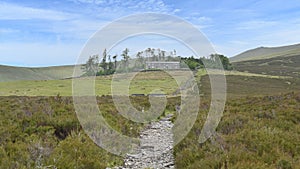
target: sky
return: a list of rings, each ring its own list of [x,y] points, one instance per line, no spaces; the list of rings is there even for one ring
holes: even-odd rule
[[[192,24],[201,31],[213,46],[216,52],[231,57],[236,55],[246,50],[262,46],[270,47],[288,45],[300,43],[300,0],[289,0],[285,1],[281,0],[249,0],[245,1],[237,0],[204,0],[193,0],[185,1],[163,0],[53,0],[0,0],[0,65],[26,66],[37,67],[42,66],[65,65],[75,64],[84,46],[95,33],[114,21],[129,15],[149,12],[172,15],[182,19]],[[110,52],[119,54],[124,47],[128,47],[132,56],[136,52],[151,47],[166,50],[171,50],[176,49],[178,54],[183,56],[191,55],[191,51],[173,39],[148,35],[142,35],[142,36],[130,38],[113,47]]]

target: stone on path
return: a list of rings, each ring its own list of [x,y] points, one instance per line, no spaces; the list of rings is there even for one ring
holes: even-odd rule
[[[175,167],[173,152],[173,136],[172,129],[173,125],[170,120],[172,116],[170,114],[166,117],[157,122],[153,122],[148,126],[147,126],[145,130],[140,133],[140,138],[141,144],[137,149],[135,154],[127,154],[124,160],[124,166],[120,167],[115,167],[112,169],[142,169],[146,168],[161,169],[174,169]]]

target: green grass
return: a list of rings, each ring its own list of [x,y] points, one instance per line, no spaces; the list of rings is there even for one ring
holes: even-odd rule
[[[42,80],[38,81],[34,80],[35,81],[22,81],[2,82],[0,84],[0,95],[3,96],[15,95],[20,96],[54,96],[58,94],[63,95],[71,95],[72,85],[72,81],[70,80]]]
[[[45,80],[23,81],[0,82],[0,96],[7,96],[11,95],[22,96],[54,96],[58,95],[65,96],[72,96],[72,79],[66,79],[64,80]],[[151,93],[154,89],[160,89],[164,91],[167,95],[171,95],[178,87],[177,83],[171,76],[166,73],[159,71],[155,71],[153,72],[141,72],[136,75],[130,83],[129,94],[147,94]],[[95,83],[95,87],[96,95],[111,95],[111,84],[112,76],[100,76],[96,78]],[[185,72],[176,71],[178,72],[174,72],[174,76],[180,77],[181,79]],[[117,85],[122,85],[127,80],[116,81]],[[87,78],[82,78],[78,79],[83,81]]]
[[[233,71],[224,71],[227,78],[227,84],[229,87],[229,92],[238,95],[240,91],[242,95],[255,91],[252,95],[259,93],[257,89],[265,90],[264,94],[273,92],[272,90],[276,91],[289,92],[289,89],[299,89],[294,85],[300,84],[298,80],[284,76],[267,75],[252,73]],[[65,96],[72,96],[72,79],[65,79],[63,80],[44,80],[22,81],[0,82],[0,96],[8,96],[12,95],[19,96],[54,96],[58,95]],[[180,81],[184,80],[185,76],[185,71],[176,71],[172,72],[172,78],[169,74],[159,71],[153,71],[151,72],[141,72],[136,75],[130,83],[129,90],[129,94],[148,94],[158,89],[162,90],[166,94],[170,96],[179,88],[174,78],[176,78]],[[95,81],[95,94],[100,96],[103,95],[111,95],[111,86],[112,76],[98,76]],[[206,79],[206,71],[202,69],[198,71],[196,78],[199,82],[201,78]],[[202,82],[206,92],[208,89],[209,85],[207,80]],[[126,79],[121,80],[117,80],[116,85],[123,85]],[[214,70],[211,74],[216,75],[221,72]],[[249,88],[248,87],[252,88],[248,93],[242,93]],[[84,81],[88,78],[81,78],[76,80]],[[270,89],[267,85],[276,86]]]

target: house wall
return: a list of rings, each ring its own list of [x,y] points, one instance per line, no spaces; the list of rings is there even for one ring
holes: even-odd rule
[[[146,62],[146,69],[180,69],[180,62]]]

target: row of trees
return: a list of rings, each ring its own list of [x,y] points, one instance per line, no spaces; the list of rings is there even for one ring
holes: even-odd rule
[[[228,57],[225,56],[220,54],[212,54],[207,58],[208,57],[194,58],[193,56],[189,57],[181,58],[181,61],[185,63],[191,70],[194,70],[202,68],[210,68],[217,69],[221,67],[222,66],[226,70],[232,70],[233,68],[233,67],[228,58]],[[218,58],[220,61],[219,63],[217,60]],[[221,62],[222,65],[219,64]]]
[[[186,64],[192,71],[197,69],[206,67],[211,68],[218,68],[222,65],[218,65],[219,62],[216,62],[216,58],[219,58],[225,70],[232,70],[233,68],[227,57],[223,55],[217,54],[213,54],[208,57],[194,58],[193,56],[189,57],[183,57],[177,56],[176,50],[168,52],[160,49],[148,48],[143,51],[137,52],[131,64],[130,60],[129,49],[127,48],[122,51],[122,52],[120,61],[117,61],[118,55],[111,55],[107,54],[107,50],[105,48],[102,54],[101,60],[99,60],[99,55],[94,55],[89,57],[88,61],[84,64],[82,68],[86,76],[103,75],[107,75],[115,73],[116,71],[121,72],[128,72],[128,70],[137,70],[144,69],[146,61],[176,61],[181,62],[182,67]]]
[[[112,55],[107,55],[107,50],[105,49],[102,56],[102,60],[100,64],[99,63],[99,55],[94,55],[90,56],[86,63],[82,66],[82,68],[85,74],[83,75],[87,76],[91,76],[103,74],[113,74],[117,66],[117,55],[111,56]],[[125,50],[128,51],[128,50],[129,49]],[[112,60],[113,58],[114,62]],[[108,59],[108,63],[107,61]]]
[[[180,57],[177,57],[176,52],[176,50],[169,52],[160,49],[148,48],[146,50],[138,52],[137,53],[135,57],[134,64],[131,65],[130,62],[129,49],[127,48],[122,51],[122,52],[120,61],[117,61],[118,54],[112,56],[112,55],[107,54],[107,50],[105,48],[102,54],[102,58],[100,61],[99,55],[94,55],[90,56],[86,63],[82,66],[82,68],[85,74],[83,75],[87,76],[102,75],[107,75],[112,74],[118,70],[119,72],[137,69],[144,69],[145,67],[145,62],[148,61],[180,61]]]

